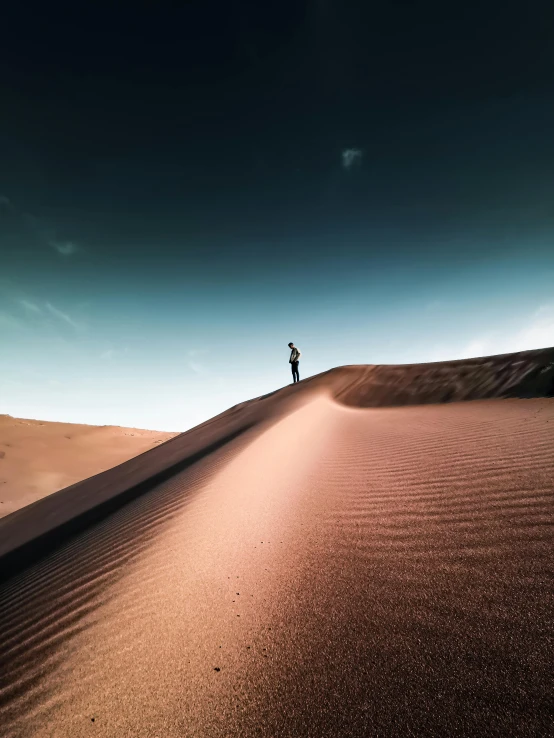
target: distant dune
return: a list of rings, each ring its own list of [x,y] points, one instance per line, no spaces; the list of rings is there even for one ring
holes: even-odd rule
[[[109,470],[46,497],[0,520],[0,722],[6,735],[25,738],[55,736],[222,738],[231,736],[277,738],[405,736],[553,736],[551,655],[554,638],[554,397],[554,348],[538,351],[439,364],[339,368],[236,406],[207,422]]]
[[[112,426],[96,426],[51,422],[14,418],[8,415],[0,415],[0,518],[45,496],[86,478],[104,471],[152,448],[178,434]]]

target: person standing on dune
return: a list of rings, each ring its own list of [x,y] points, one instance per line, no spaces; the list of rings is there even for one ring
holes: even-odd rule
[[[299,365],[299,361],[301,354],[300,350],[291,342],[288,345],[291,350],[291,354],[289,360],[291,366],[293,378],[293,383],[300,382],[298,369]]]

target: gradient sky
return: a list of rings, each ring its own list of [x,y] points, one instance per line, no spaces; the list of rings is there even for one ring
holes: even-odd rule
[[[232,405],[289,383],[288,341],[302,349],[301,378],[351,363],[404,363],[452,359],[554,345],[554,7],[551,2],[369,2],[348,0],[216,3],[205,0],[180,9],[163,3],[15,4],[3,10],[0,71],[0,412],[22,417],[179,430],[193,426]]]

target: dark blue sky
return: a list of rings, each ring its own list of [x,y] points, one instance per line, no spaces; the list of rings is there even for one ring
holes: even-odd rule
[[[0,278],[0,397],[6,413],[51,418],[183,429],[237,402],[289,382],[286,344],[292,339],[301,347],[303,376],[343,363],[422,361],[554,344],[554,9],[550,2],[511,3],[367,2],[320,0],[315,2],[146,4],[15,4],[4,11],[0,43],[0,244],[2,263]]]

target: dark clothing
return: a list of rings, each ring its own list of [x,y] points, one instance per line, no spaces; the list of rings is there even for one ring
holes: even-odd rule
[[[298,382],[300,381],[299,376],[299,361],[292,361],[291,364],[293,378],[293,382]]]
[[[293,382],[299,382],[299,370],[298,372],[299,361],[301,354],[300,350],[296,346],[289,344],[291,348],[291,354],[289,360],[291,366],[293,378]]]

